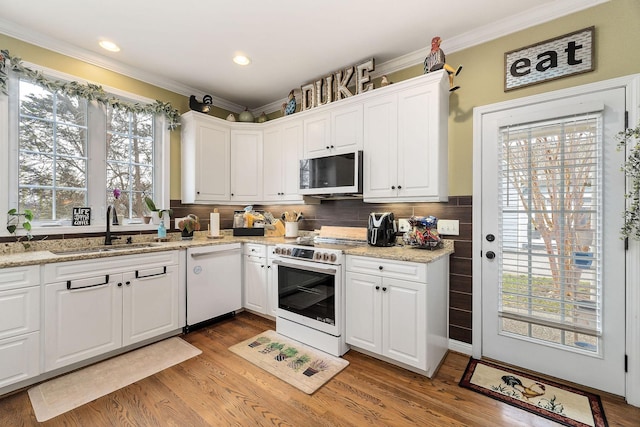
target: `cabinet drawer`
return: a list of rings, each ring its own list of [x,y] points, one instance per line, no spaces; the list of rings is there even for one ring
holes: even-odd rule
[[[9,290],[0,292],[0,339],[11,337],[39,330],[40,318],[40,286],[33,286],[26,288]]]
[[[0,388],[22,381],[40,374],[39,360],[40,354],[40,344],[39,331],[16,337],[0,340],[0,360],[3,360],[0,364]]]
[[[16,267],[8,268],[0,270],[0,291],[37,285],[40,283],[39,276],[39,266],[33,265],[34,266]]]
[[[244,244],[243,250],[243,254],[247,255],[251,255],[259,257],[266,257],[266,246],[261,244]]]
[[[389,260],[385,259],[368,257],[354,256],[347,256],[346,267],[346,271],[356,272],[384,277],[406,280],[417,282],[426,283],[427,273],[427,265],[419,263]]]

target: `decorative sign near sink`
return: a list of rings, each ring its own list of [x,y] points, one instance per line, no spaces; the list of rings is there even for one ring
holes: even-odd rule
[[[73,207],[72,226],[86,226],[90,225],[91,215],[91,208],[87,207]]]

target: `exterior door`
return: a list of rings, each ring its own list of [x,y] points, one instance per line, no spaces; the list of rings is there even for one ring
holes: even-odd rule
[[[625,179],[620,167],[624,161],[624,152],[617,151],[614,136],[625,127],[625,86],[606,88],[600,85],[581,90],[575,89],[482,108],[476,115],[476,125],[481,124],[481,174],[481,184],[480,219],[481,236],[477,234],[475,244],[481,249],[480,274],[477,269],[473,280],[481,280],[481,356],[507,363],[620,395],[625,395],[625,249],[620,234],[623,219]]]

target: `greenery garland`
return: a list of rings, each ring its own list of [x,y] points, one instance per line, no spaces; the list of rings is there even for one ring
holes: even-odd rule
[[[628,155],[626,160],[621,169],[627,177],[631,179],[631,188],[624,196],[631,201],[624,213],[624,224],[621,233],[623,237],[631,237],[640,240],[640,122],[634,129],[629,128],[618,133],[615,138],[619,140],[618,146],[618,150],[622,150],[626,146],[630,139],[635,139],[635,143],[632,147],[629,143]]]
[[[131,113],[162,114],[169,120],[168,130],[175,130],[180,124],[180,114],[170,103],[157,100],[152,104],[143,104],[124,101],[107,94],[101,86],[89,83],[65,82],[49,79],[40,72],[28,68],[23,65],[21,58],[11,56],[7,50],[0,50],[0,90],[2,94],[8,95],[7,87],[8,77],[6,67],[8,62],[11,70],[24,76],[43,88],[55,92],[59,92],[72,97],[80,97],[92,101],[96,101],[113,108],[121,109]]]

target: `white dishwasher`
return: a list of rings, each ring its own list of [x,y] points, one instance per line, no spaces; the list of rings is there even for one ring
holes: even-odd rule
[[[235,311],[242,308],[242,265],[241,243],[226,244],[189,248],[187,252],[187,304],[186,315],[187,319],[186,332],[192,326]]]

